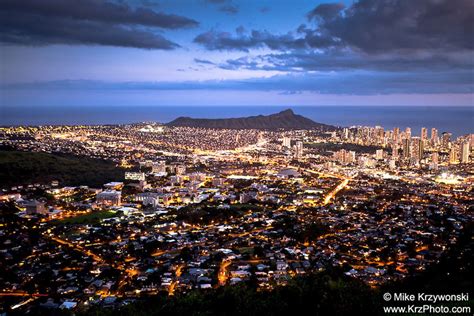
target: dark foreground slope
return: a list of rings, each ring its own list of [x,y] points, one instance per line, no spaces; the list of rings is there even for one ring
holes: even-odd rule
[[[438,302],[432,306],[469,306],[474,311],[474,290],[472,281],[474,258],[473,224],[468,224],[461,233],[458,241],[441,259],[439,263],[412,277],[384,285],[379,288],[372,288],[362,282],[344,275],[340,268],[331,268],[319,273],[294,278],[290,280],[287,286],[278,287],[270,291],[258,291],[252,283],[228,286],[206,291],[193,291],[189,293],[170,297],[166,294],[145,298],[117,310],[97,307],[78,314],[84,316],[97,316],[168,315],[237,315],[242,316],[253,315],[257,316],[298,315],[398,315],[384,312],[384,306],[406,306],[408,302],[383,301],[383,293],[403,293],[450,294],[469,293],[469,300],[458,302]],[[465,313],[457,315],[472,315],[472,313]],[[424,304],[416,302],[417,306]]]
[[[210,128],[233,129],[265,129],[269,130],[282,129],[318,129],[324,131],[332,131],[336,129],[334,126],[318,123],[300,115],[296,114],[290,109],[278,113],[265,116],[262,115],[238,118],[214,119],[199,119],[187,117],[180,117],[166,124],[167,126],[182,127]]]
[[[0,150],[0,188],[4,188],[16,185],[30,184],[37,183],[46,184],[53,180],[59,180],[62,185],[88,185],[92,187],[99,187],[107,182],[123,178],[123,171],[112,163],[101,160],[65,155],[61,155],[32,152],[8,151]]]
[[[403,293],[448,294],[469,293],[469,301],[425,303],[429,305],[453,307],[468,306],[474,311],[473,286],[472,278],[474,261],[473,254],[474,245],[473,234],[473,224],[469,223],[463,229],[456,244],[452,246],[436,265],[430,267],[425,271],[413,277],[387,284],[379,288],[372,288],[357,280],[344,275],[341,267],[332,268],[313,274],[290,279],[287,286],[277,287],[270,291],[259,291],[252,279],[248,283],[208,290],[194,290],[189,293],[170,296],[165,292],[155,296],[138,298],[119,308],[108,306],[93,306],[89,308],[80,308],[73,312],[65,310],[53,310],[37,306],[30,311],[29,315],[100,316],[149,316],[177,315],[190,316],[215,315],[242,316],[253,315],[258,316],[299,315],[399,315],[384,312],[384,307],[392,306],[423,305],[423,302],[396,302],[383,300],[383,293]],[[0,204],[0,223],[12,223],[19,220],[18,225],[37,225],[17,216],[7,208],[2,209]],[[36,230],[29,230],[30,240],[39,238]],[[37,303],[45,303],[48,297],[38,298]],[[25,315],[18,311],[12,311],[8,315]],[[22,248],[27,257],[30,253],[26,248]],[[439,313],[426,313],[423,315],[442,315]],[[456,314],[458,315],[472,315],[472,312]],[[0,272],[6,267],[0,264]],[[60,297],[50,297],[59,301]],[[413,312],[408,315],[418,315]]]

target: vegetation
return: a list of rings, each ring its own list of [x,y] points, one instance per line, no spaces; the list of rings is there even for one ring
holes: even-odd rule
[[[256,212],[260,212],[264,208],[260,205],[254,204],[233,204],[223,208],[219,208],[218,204],[208,204],[206,202],[199,205],[193,205],[187,206],[175,211],[178,220],[193,224],[208,224],[214,221],[217,222],[223,222],[233,217],[239,217],[249,211]]]
[[[342,315],[353,314],[366,315],[374,312],[374,298],[369,287],[358,281],[351,279],[346,279],[327,273],[321,273],[302,278],[297,278],[290,280],[288,285],[279,287],[271,291],[258,291],[250,285],[241,284],[234,286],[229,286],[207,291],[194,291],[188,294],[169,298],[163,295],[152,299],[148,299],[138,304],[131,304],[117,311],[102,309],[88,311],[87,315],[292,315],[302,315],[310,312],[310,315]]]
[[[66,224],[93,224],[97,223],[101,220],[103,219],[115,217],[117,216],[117,212],[111,211],[97,211],[99,212],[94,212],[87,214],[62,219],[57,221],[57,223]]]
[[[0,150],[0,187],[11,187],[9,186],[37,183],[48,183],[54,180],[58,180],[61,185],[88,185],[92,187],[101,187],[104,183],[123,178],[123,170],[116,167],[113,163],[106,161],[76,156],[41,153]]]
[[[459,237],[457,244],[450,248],[440,259],[439,263],[430,267],[423,273],[407,278],[402,281],[386,284],[381,290],[389,289],[396,291],[404,290],[405,292],[448,293],[452,294],[457,293],[470,292],[470,305],[474,307],[474,298],[472,297],[474,268],[474,222],[467,223]]]

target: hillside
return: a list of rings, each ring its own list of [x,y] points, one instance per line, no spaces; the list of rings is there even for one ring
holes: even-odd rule
[[[32,152],[8,151],[0,150],[0,188],[4,188],[12,186],[33,183],[40,183],[45,184],[55,180],[59,180],[61,185],[88,185],[92,187],[98,187],[107,182],[115,180],[119,180],[123,178],[123,170],[116,167],[113,163],[94,159],[64,155],[60,155]]]
[[[270,130],[279,129],[317,129],[323,131],[332,131],[336,129],[334,126],[318,123],[300,115],[295,114],[291,109],[288,109],[278,113],[265,116],[264,115],[236,118],[214,119],[201,119],[186,117],[180,117],[166,124],[167,126],[182,127],[212,128],[231,129],[266,129]]]

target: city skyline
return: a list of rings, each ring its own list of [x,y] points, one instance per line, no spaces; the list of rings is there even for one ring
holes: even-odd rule
[[[1,103],[5,105],[109,105],[119,103],[126,105],[290,105],[473,105],[472,42],[473,5],[471,1],[422,1],[418,2],[362,0],[338,2],[301,0],[296,2],[207,0],[185,1],[82,1],[68,5],[60,1],[49,0],[38,3],[27,0],[20,4],[15,1],[5,1],[0,8],[2,18],[0,46],[2,62],[1,75]],[[34,27],[39,21],[42,27]]]
[[[165,124],[155,122],[124,124],[16,126],[0,127],[0,206],[0,258],[9,264],[1,266],[0,311],[55,313],[57,309],[89,315],[108,309],[128,315],[159,315],[163,309],[173,315],[182,310],[220,315],[242,304],[237,315],[254,315],[255,307],[268,304],[266,297],[282,296],[261,314],[275,315],[275,310],[284,315],[311,307],[325,315],[332,313],[336,305],[344,314],[360,313],[382,315],[395,306],[382,294],[416,289],[415,284],[422,284],[428,293],[453,293],[454,289],[463,293],[449,310],[469,314],[471,310],[468,300],[472,286],[467,277],[472,261],[472,197],[474,133],[456,135],[430,127],[409,127],[356,126],[343,128],[317,123],[288,109],[271,115],[224,119],[196,119],[181,117]],[[429,305],[435,311],[445,306],[439,303]],[[432,284],[425,279],[443,281]],[[55,275],[52,282],[44,276]],[[288,295],[289,290],[302,294]]]
[[[238,316],[443,314],[472,315],[474,259],[474,0],[0,0],[0,316],[35,315],[121,315],[125,316],[218,315]]]

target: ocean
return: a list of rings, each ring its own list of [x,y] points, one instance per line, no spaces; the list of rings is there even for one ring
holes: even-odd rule
[[[344,127],[358,125],[374,126],[379,125],[386,129],[411,127],[414,135],[419,135],[421,127],[436,128],[441,132],[448,131],[458,136],[474,132],[474,107],[443,106],[320,106],[180,106],[64,106],[0,106],[0,126],[23,125],[68,125],[91,124],[117,124],[139,122],[168,122],[180,116],[187,116],[197,118],[219,118],[242,117],[262,114],[266,115],[274,113],[290,108],[296,113],[309,118],[317,122]]]

